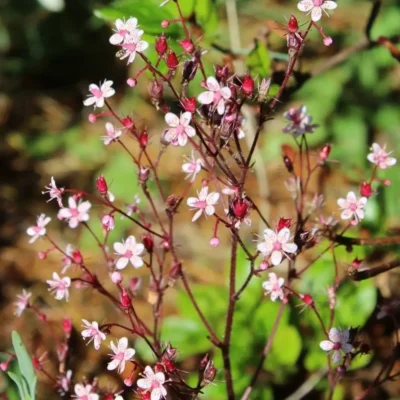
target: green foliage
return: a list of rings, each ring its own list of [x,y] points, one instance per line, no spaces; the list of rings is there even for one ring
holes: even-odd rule
[[[37,378],[35,374],[31,359],[25,347],[19,334],[15,331],[12,332],[12,341],[15,353],[17,358],[18,364],[18,373],[8,372],[9,377],[14,381],[18,388],[19,395],[21,400],[35,400],[36,394],[36,390]]]
[[[269,77],[271,73],[271,58],[269,52],[265,46],[259,40],[255,40],[255,47],[250,53],[247,58],[246,63],[253,75],[258,75],[262,77]]]

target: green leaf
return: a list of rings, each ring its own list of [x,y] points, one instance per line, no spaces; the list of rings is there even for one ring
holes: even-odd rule
[[[13,380],[16,385],[17,385],[21,400],[25,400],[27,395],[27,391],[26,384],[23,379],[23,378],[18,376],[14,373],[12,372],[8,372],[9,377]]]
[[[195,4],[194,11],[196,18],[196,20],[203,29],[204,31],[205,37],[210,37],[215,36],[215,32],[218,26],[218,16],[216,8],[212,1],[213,0],[197,0]]]
[[[266,47],[260,41],[256,40],[255,43],[255,47],[250,53],[247,58],[246,63],[250,69],[253,75],[257,74],[263,77],[268,77],[271,73],[271,60],[270,55]]]

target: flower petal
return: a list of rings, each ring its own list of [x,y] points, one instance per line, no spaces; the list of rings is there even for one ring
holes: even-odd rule
[[[332,350],[334,344],[329,340],[325,340],[320,342],[320,348],[325,351],[327,351],[327,352]]]
[[[274,266],[275,264],[275,266],[280,264],[282,260],[282,252],[276,250],[272,252],[271,261]]]
[[[178,126],[180,122],[178,116],[170,112],[165,115],[165,120],[168,125],[172,127],[176,127]]]
[[[300,2],[299,2],[297,6],[299,10],[303,12],[307,12],[311,10],[314,6],[314,4],[312,0],[304,0]]]
[[[206,105],[210,104],[213,102],[214,94],[212,91],[205,91],[199,95],[197,99],[201,104]]]

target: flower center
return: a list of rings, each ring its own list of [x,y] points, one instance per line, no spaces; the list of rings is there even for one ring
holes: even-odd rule
[[[315,0],[313,1],[314,5],[314,6],[319,7],[324,3],[324,0]]]
[[[91,92],[96,98],[100,98],[103,97],[103,94],[101,90],[97,88],[93,89],[92,88]]]
[[[136,49],[136,43],[125,43],[121,46],[129,52],[133,53]]]
[[[220,92],[215,92],[214,95],[213,99],[213,103],[218,103],[221,98],[222,98],[222,96]]]
[[[133,254],[131,250],[127,250],[124,254],[124,257],[129,258],[131,258]]]
[[[333,350],[340,350],[341,348],[341,344],[339,343],[334,343],[333,348]]]
[[[206,201],[204,200],[199,200],[195,203],[195,207],[201,209],[205,209],[207,205]]]
[[[182,125],[178,125],[176,129],[176,132],[178,136],[183,134],[184,132],[184,126]]]
[[[77,217],[79,215],[79,211],[75,208],[72,208],[69,210],[72,216],[73,217]]]
[[[352,211],[356,211],[357,209],[357,205],[354,203],[353,203],[349,205],[349,209]]]
[[[276,251],[280,251],[282,247],[281,243],[279,242],[275,242],[273,246],[273,250]]]

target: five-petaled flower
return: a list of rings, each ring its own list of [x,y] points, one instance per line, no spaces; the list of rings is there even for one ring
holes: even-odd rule
[[[316,22],[320,20],[322,16],[322,11],[324,11],[328,17],[329,15],[326,10],[332,10],[337,8],[337,3],[333,1],[329,0],[303,0],[298,3],[297,7],[301,12],[311,13],[311,17],[312,21]]]
[[[159,400],[165,398],[167,394],[167,391],[164,386],[165,382],[165,376],[163,372],[156,372],[155,374],[150,366],[146,366],[144,373],[144,378],[138,379],[137,384],[138,387],[143,390],[151,393],[151,400]]]
[[[125,40],[127,36],[133,33],[136,29],[138,25],[138,21],[135,17],[131,17],[125,22],[124,20],[118,19],[115,21],[115,25],[116,29],[113,31],[117,32],[115,33],[111,36],[109,40],[111,44],[115,45],[119,45],[120,44]]]
[[[285,118],[289,120],[290,122],[283,130],[284,133],[292,133],[295,138],[306,133],[312,133],[319,126],[315,124],[311,124],[312,120],[312,117],[306,113],[308,108],[304,105],[297,108],[291,108],[283,114]]]
[[[283,256],[289,258],[288,254],[295,253],[297,250],[297,245],[294,243],[289,243],[290,237],[290,230],[287,228],[282,228],[279,232],[275,232],[270,229],[264,229],[264,241],[257,244],[257,248],[264,256],[271,255],[271,262],[274,266],[279,265],[282,261]]]
[[[136,351],[132,348],[128,348],[128,338],[124,337],[119,339],[116,347],[113,341],[110,342],[110,347],[114,353],[112,356],[112,361],[108,363],[107,370],[113,370],[118,368],[118,373],[120,374],[124,372],[125,366],[126,361],[130,361],[133,357]]]
[[[230,99],[232,94],[230,88],[225,86],[225,87],[221,86],[218,82],[214,77],[208,77],[206,82],[206,86],[208,90],[202,93],[198,96],[198,100],[201,104],[206,105],[213,103],[216,108],[219,115],[223,115],[225,111],[225,105],[226,101]]]
[[[194,155],[194,152],[192,150],[191,157],[185,157],[185,158],[187,162],[183,163],[182,166],[182,171],[188,174],[185,178],[186,179],[190,179],[191,182],[195,182],[194,181],[197,175],[201,170],[201,169],[204,165],[204,161],[200,158],[196,159]]]
[[[194,128],[189,125],[191,121],[192,115],[190,112],[184,112],[178,119],[178,116],[170,112],[165,115],[165,121],[170,127],[165,134],[165,140],[171,143],[176,146],[185,146],[188,140],[188,137],[193,137],[196,133]]]
[[[62,300],[64,297],[67,302],[69,299],[69,288],[71,284],[71,280],[69,277],[65,276],[61,278],[60,277],[56,272],[53,272],[53,279],[51,280],[47,280],[47,284],[50,286],[48,290],[55,294],[55,298],[58,300]]]
[[[215,192],[208,193],[209,188],[205,185],[198,194],[198,198],[194,197],[189,197],[187,200],[187,205],[194,209],[198,209],[192,218],[192,222],[196,221],[202,214],[204,212],[211,217],[215,212],[215,204],[218,202],[220,194]]]
[[[18,300],[13,304],[17,307],[14,313],[17,317],[21,316],[24,310],[29,307],[29,300],[33,293],[29,292],[28,292],[24,289],[23,289],[21,294],[20,294],[16,296]]]
[[[386,149],[386,145],[382,148],[379,144],[375,143],[374,142],[371,148],[372,153],[368,154],[367,159],[372,163],[373,163],[382,169],[385,169],[396,164],[397,160],[393,157],[390,157],[391,152],[387,152]]]
[[[37,217],[37,221],[36,226],[32,226],[27,229],[27,234],[32,237],[31,238],[28,243],[32,243],[36,241],[40,236],[44,236],[46,234],[46,230],[45,226],[51,221],[51,218],[46,216],[45,214],[41,214]]]
[[[102,83],[100,87],[95,84],[89,84],[89,90],[91,94],[87,99],[83,102],[85,106],[89,106],[95,104],[95,106],[100,108],[104,106],[105,99],[110,97],[115,94],[115,90],[111,86],[113,85],[113,81],[109,81],[105,80],[103,84]]]
[[[101,136],[101,140],[103,140],[104,144],[104,145],[108,145],[113,142],[118,140],[118,138],[122,135],[122,131],[118,129],[116,129],[112,123],[107,122],[105,125],[107,135],[103,136]]]
[[[48,193],[50,197],[50,198],[47,202],[52,201],[50,200],[56,199],[60,208],[63,207],[62,200],[62,195],[64,191],[64,188],[57,188],[56,183],[53,176],[51,179],[49,186],[45,186],[46,191],[43,191],[42,194],[44,194]]]
[[[76,395],[72,396],[78,400],[99,400],[99,394],[92,392],[93,388],[93,386],[89,384],[84,385],[82,384],[76,384],[74,387],[75,394]]]
[[[68,202],[68,207],[63,208],[59,210],[57,217],[61,220],[65,219],[69,221],[69,228],[76,228],[80,222],[85,222],[89,220],[89,215],[88,211],[89,211],[91,207],[91,203],[88,201],[79,202],[77,203],[74,197],[69,197]]]
[[[284,297],[284,293],[282,288],[284,284],[284,278],[280,277],[279,279],[276,274],[272,272],[272,273],[267,274],[269,275],[269,280],[262,283],[262,286],[266,292],[266,294],[270,294],[271,298],[271,300],[275,302],[279,297],[282,301]]]
[[[136,29],[134,31],[126,36],[123,43],[121,45],[122,49],[117,53],[117,57],[118,57],[122,60],[128,57],[127,65],[133,62],[136,56],[136,52],[140,53],[147,49],[149,45],[147,41],[141,40],[141,37],[145,31]]]
[[[367,197],[360,197],[358,200],[354,192],[350,191],[347,195],[346,199],[340,198],[336,201],[342,211],[341,218],[345,220],[352,218],[351,225],[356,225],[365,217],[364,209],[367,203]]]
[[[100,331],[98,323],[94,320],[91,324],[88,320],[82,319],[84,329],[81,333],[81,334],[84,339],[89,338],[91,338],[90,339],[87,344],[88,344],[93,340],[94,344],[94,348],[97,350],[100,348],[101,342],[105,340],[106,338],[106,334]]]
[[[144,250],[144,245],[141,243],[137,243],[135,237],[131,235],[125,241],[119,242],[114,243],[113,247],[116,252],[120,257],[116,264],[116,269],[124,269],[130,261],[133,267],[138,268],[143,266],[143,261],[140,256]]]
[[[329,332],[329,340],[325,340],[320,342],[320,348],[325,351],[329,353],[333,350],[332,361],[336,363],[340,361],[342,356],[341,350],[345,354],[349,353],[353,350],[353,346],[349,343],[349,330],[345,330],[341,331],[335,328],[331,328]]]

